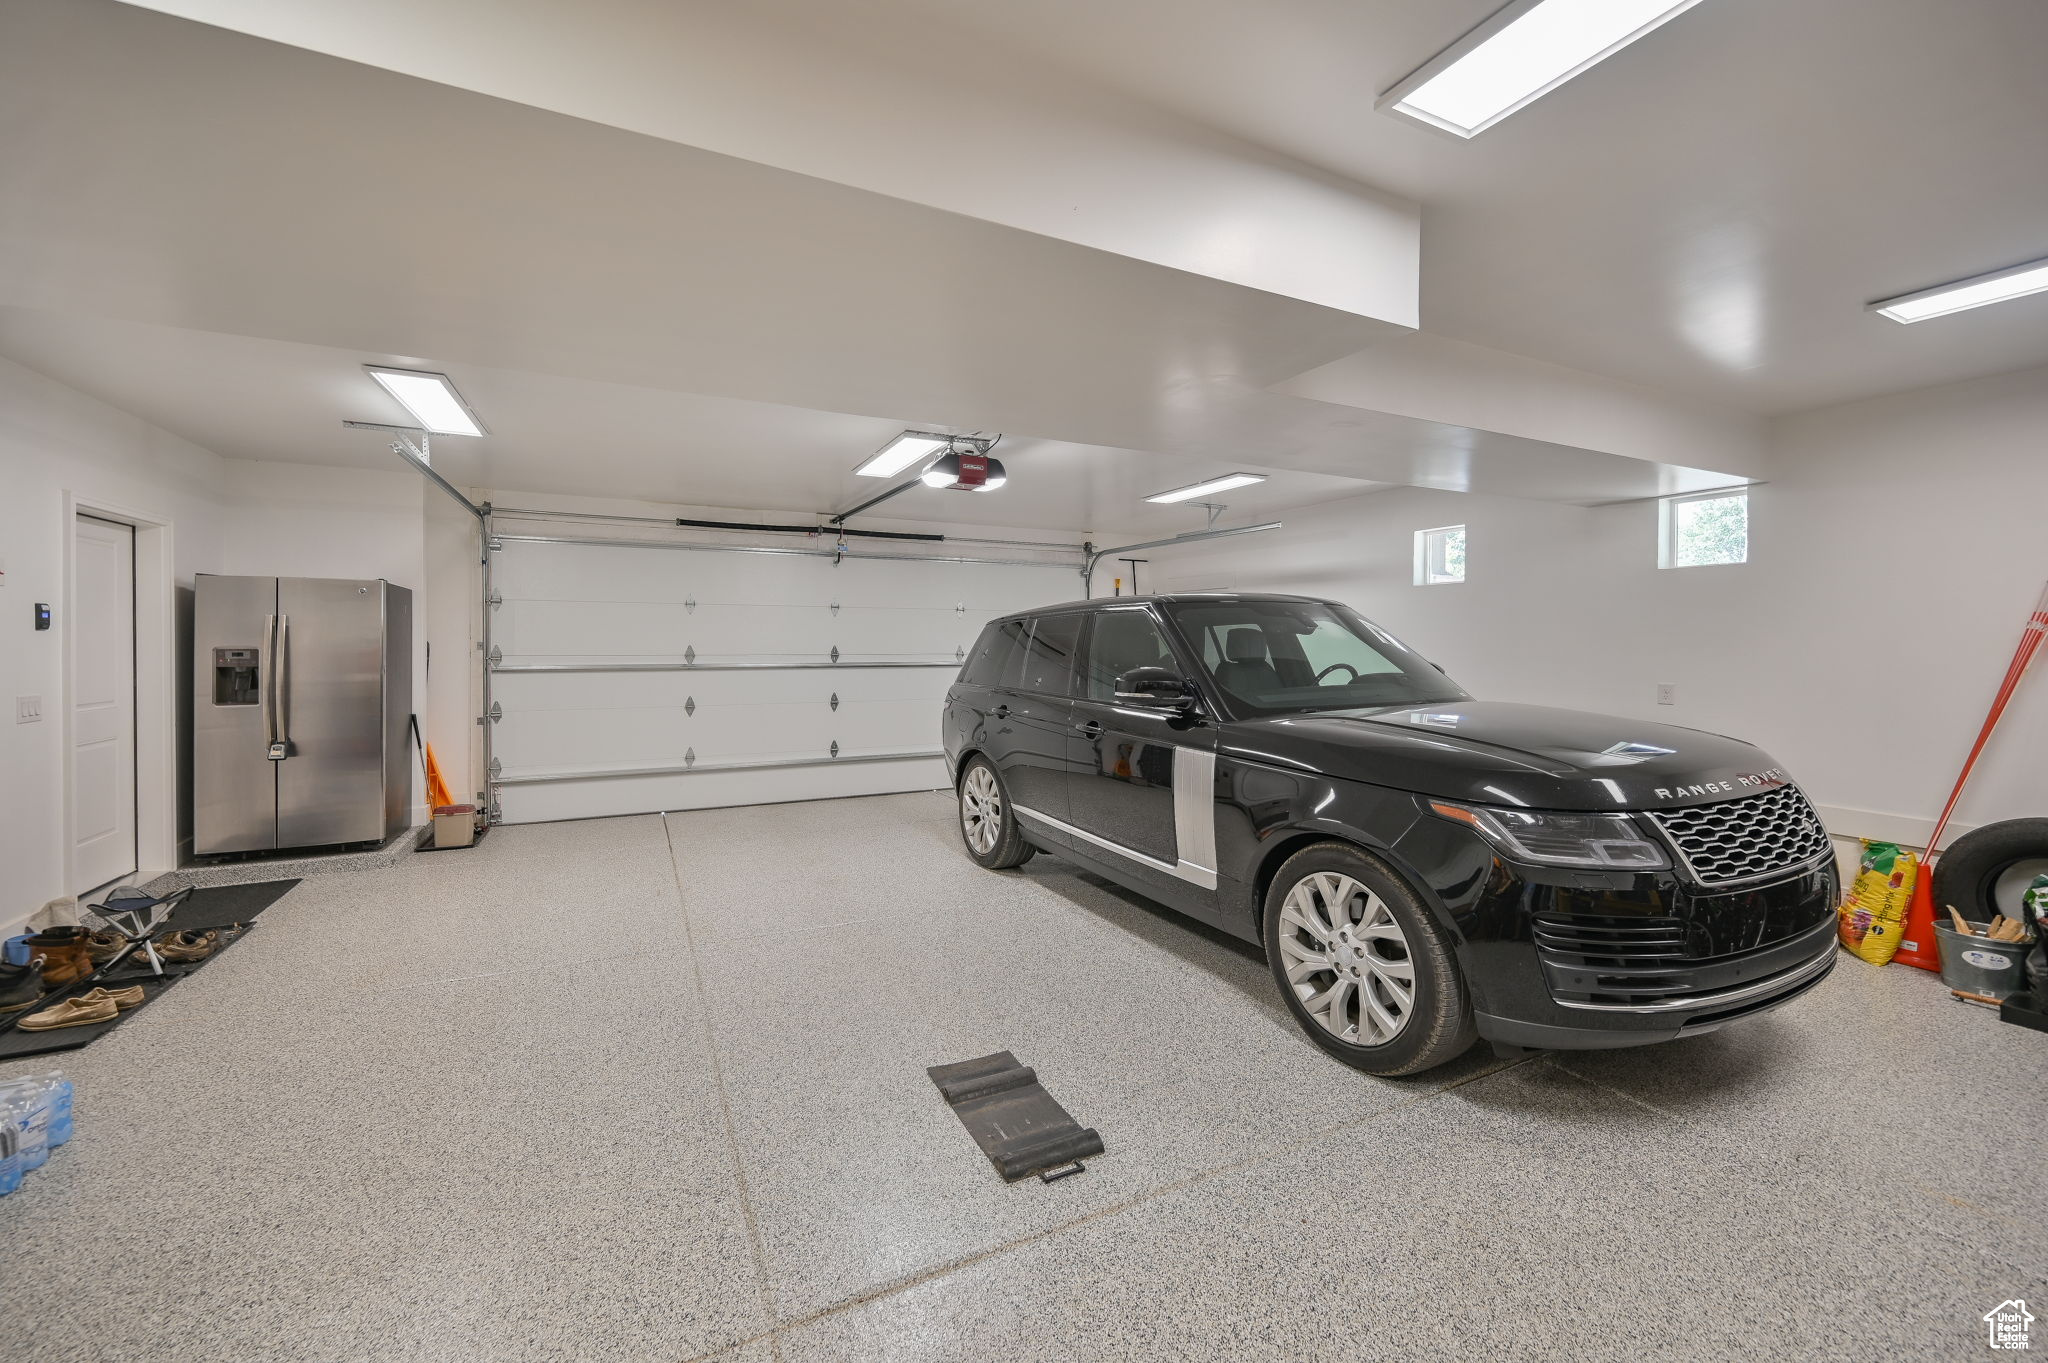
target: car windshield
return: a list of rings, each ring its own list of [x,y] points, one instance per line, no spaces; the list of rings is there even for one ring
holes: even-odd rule
[[[1210,677],[1235,707],[1260,715],[1392,706],[1470,698],[1434,666],[1382,630],[1343,607],[1319,602],[1249,600],[1168,604],[1167,610],[1185,637],[1195,646]]]

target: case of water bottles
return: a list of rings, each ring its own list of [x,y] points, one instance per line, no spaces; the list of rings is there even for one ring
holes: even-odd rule
[[[70,1139],[73,1129],[71,1083],[59,1070],[0,1081],[0,1196],[15,1192],[26,1175],[44,1165],[50,1152]]]

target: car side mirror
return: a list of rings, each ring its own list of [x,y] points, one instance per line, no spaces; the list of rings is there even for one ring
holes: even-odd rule
[[[1195,699],[1184,678],[1169,669],[1153,665],[1133,669],[1117,677],[1115,684],[1115,699],[1122,703],[1150,708],[1181,710],[1193,706]]]

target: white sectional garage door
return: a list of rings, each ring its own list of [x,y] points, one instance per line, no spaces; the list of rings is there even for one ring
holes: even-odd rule
[[[840,559],[815,551],[774,553],[502,537],[492,566],[498,664],[493,670],[498,798],[506,823],[930,789],[946,783],[939,755],[941,708],[965,649],[993,616],[1080,596],[1080,579],[1068,564],[863,557],[858,547]]]

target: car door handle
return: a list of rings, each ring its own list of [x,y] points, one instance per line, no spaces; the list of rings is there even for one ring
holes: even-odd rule
[[[1008,717],[1011,712],[1011,708],[1006,704],[999,703],[991,709],[990,714],[997,719],[1003,719]]]
[[[1092,739],[1100,737],[1104,730],[1103,724],[1099,721],[1091,719],[1076,726],[1079,731],[1086,737]]]

